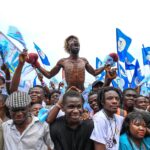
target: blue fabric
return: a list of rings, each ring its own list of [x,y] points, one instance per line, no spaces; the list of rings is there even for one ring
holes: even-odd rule
[[[123,133],[120,137],[119,144],[119,150],[141,150],[137,147],[136,146],[132,141],[132,146],[131,145],[128,139],[128,137],[126,133],[124,135]],[[146,137],[148,138],[144,138],[143,141],[145,145],[146,149],[146,150],[150,150],[150,137]],[[133,149],[132,147],[133,146]]]
[[[39,56],[41,60],[44,65],[50,66],[50,63],[47,56],[46,55],[37,45],[37,44],[34,43],[34,48],[36,49]]]
[[[132,54],[131,56],[128,52],[128,49],[131,43],[132,39],[123,33],[120,29],[116,28],[116,35],[117,49],[117,54],[118,52],[119,59],[121,62],[125,62],[126,56],[131,63],[133,60]]]
[[[150,58],[149,60],[150,54],[150,47],[144,47],[144,46],[143,44],[142,52],[143,60],[143,64],[146,65],[150,65]]]
[[[132,79],[131,84],[131,88],[135,88],[139,85],[137,84],[141,84],[139,83],[146,77],[142,75],[140,67],[138,60],[136,60],[134,73]]]

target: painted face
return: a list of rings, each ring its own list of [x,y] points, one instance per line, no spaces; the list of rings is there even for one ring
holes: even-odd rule
[[[66,101],[64,105],[63,110],[65,113],[65,114],[68,124],[73,125],[79,124],[81,115],[82,115],[83,110],[82,106],[82,102],[81,98],[75,97],[67,97]]]
[[[129,128],[131,136],[137,139],[141,139],[144,138],[144,137],[146,133],[146,124],[144,120],[140,121],[142,120],[133,120],[131,123],[130,121]]]
[[[111,113],[111,114],[116,113],[120,103],[120,99],[118,93],[116,91],[110,90],[111,91],[105,92],[105,99],[103,103],[102,103],[104,110]]]
[[[135,107],[143,110],[146,110],[149,104],[149,102],[146,98],[141,96],[141,97],[136,98],[135,105]]]
[[[71,54],[76,55],[78,54],[80,49],[80,45],[78,41],[79,40],[72,38],[74,39],[70,39],[68,42],[68,47],[69,49]]]
[[[30,112],[31,110],[31,112],[34,116],[38,116],[38,114],[39,110],[43,107],[42,106],[41,104],[33,104],[33,107],[32,105]]]
[[[59,93],[53,93],[51,96],[51,104],[53,104],[53,105],[57,103],[59,99],[60,95]]]
[[[31,98],[33,104],[34,103],[42,103],[42,100],[44,100],[44,94],[42,89],[38,87],[34,87],[33,90],[32,88],[29,94]]]
[[[20,108],[10,109],[10,114],[12,119],[14,123],[14,124],[19,125],[20,125],[24,124],[28,117],[29,109],[29,107],[25,107],[27,108]]]
[[[130,108],[134,106],[135,100],[135,99],[137,96],[136,92],[131,90],[130,90],[126,91],[126,93],[124,95],[124,103],[125,107]]]
[[[99,111],[99,107],[97,101],[97,94],[92,94],[94,95],[90,95],[88,99],[88,102],[91,108],[93,109],[94,113],[98,112]]]

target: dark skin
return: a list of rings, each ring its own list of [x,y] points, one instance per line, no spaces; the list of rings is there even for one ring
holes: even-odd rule
[[[11,79],[10,74],[10,72],[6,64],[2,63],[4,64],[1,66],[1,68],[5,74],[6,76],[6,80],[10,80]],[[10,82],[6,82],[6,88],[9,95],[10,93]]]
[[[41,67],[38,62],[35,66],[38,67],[39,70],[42,74],[48,78],[52,78],[54,76],[59,72],[61,68],[63,68],[65,73],[65,77],[68,87],[69,88],[73,86],[77,87],[79,89],[82,91],[84,90],[85,72],[85,70],[92,75],[95,76],[99,74],[103,71],[105,67],[102,67],[98,69],[94,69],[89,63],[86,58],[79,57],[79,53],[80,47],[79,41],[75,38],[71,38],[68,42],[67,52],[68,51],[70,55],[68,58],[63,58],[58,61],[56,65],[56,66],[53,67],[52,70],[48,71]],[[38,64],[38,66],[36,65]]]

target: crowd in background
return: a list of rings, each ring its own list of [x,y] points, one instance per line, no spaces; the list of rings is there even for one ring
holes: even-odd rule
[[[12,78],[6,64],[4,64],[1,68],[4,72],[6,77],[0,77],[0,85],[1,89],[0,100],[0,150],[77,150],[144,150],[150,150],[150,97],[146,96],[140,95],[138,89],[128,88],[122,91],[118,88],[115,88],[110,85],[111,81],[116,77],[114,73],[117,70],[109,70],[107,65],[100,69],[106,69],[106,74],[104,82],[98,80],[92,83],[92,88],[88,95],[88,103],[91,109],[90,110],[84,107],[85,100],[82,94],[85,87],[81,84],[85,82],[79,78],[82,74],[84,64],[85,62],[85,69],[90,73],[94,75],[101,73],[101,70],[95,70],[89,65],[87,60],[83,59],[79,60],[73,60],[73,65],[79,70],[79,74],[78,79],[76,72],[70,75],[68,72],[71,66],[69,63],[69,69],[66,62],[71,61],[67,59],[60,60],[51,72],[47,72],[41,68],[37,62],[33,65],[40,70],[43,74],[37,73],[40,84],[30,88],[28,92],[18,91],[18,87],[21,77],[21,73],[25,60],[26,52],[22,52],[19,57],[19,63]],[[65,93],[61,93],[61,89],[64,85],[61,81],[56,89],[55,84],[51,82],[51,87],[48,87],[43,80],[43,75],[49,77],[54,76],[59,71],[61,67],[66,67],[67,71],[66,72],[67,82],[70,83],[66,89]],[[73,50],[70,54],[77,56],[76,50],[79,46],[77,42],[69,39]],[[76,66],[76,61],[82,65]],[[74,81],[75,80],[80,81],[77,85]],[[75,37],[71,37],[72,40]]]

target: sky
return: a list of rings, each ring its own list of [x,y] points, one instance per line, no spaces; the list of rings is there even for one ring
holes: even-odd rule
[[[142,45],[143,44],[146,46],[150,46],[150,25],[149,16],[150,12],[149,5],[149,0],[7,0],[3,1],[1,0],[0,17],[0,30],[6,34],[9,26],[10,25],[16,26],[22,34],[27,45],[29,52],[36,52],[33,46],[33,42],[37,43],[38,45],[44,52],[48,56],[51,66],[47,68],[48,70],[52,68],[60,58],[64,57],[68,57],[68,55],[64,50],[64,40],[70,35],[74,35],[78,37],[80,41],[81,48],[80,52],[80,56],[87,58],[90,64],[95,68],[95,58],[98,57],[102,60],[104,60],[105,56],[112,52],[116,52],[116,28],[118,28],[132,39],[132,42],[129,51],[135,58],[139,59],[142,70],[145,75],[145,70],[149,70],[142,65],[141,51]],[[86,74],[86,83],[91,83],[96,79],[87,73]],[[22,50],[22,46],[16,43],[18,47]],[[56,76],[60,81],[61,74]]]

